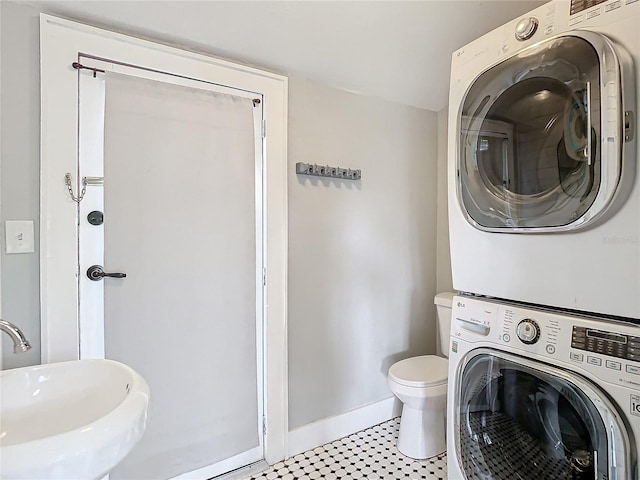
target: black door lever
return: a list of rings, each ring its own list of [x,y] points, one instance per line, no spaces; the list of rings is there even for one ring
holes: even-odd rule
[[[89,279],[93,281],[101,281],[104,277],[117,278],[125,278],[127,275],[124,273],[110,273],[104,272],[102,265],[94,265],[89,267],[86,274]]]

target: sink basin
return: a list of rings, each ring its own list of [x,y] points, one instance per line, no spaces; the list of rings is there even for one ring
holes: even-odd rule
[[[100,479],[124,458],[141,438],[146,425],[149,390],[145,380],[128,366],[111,360],[80,360],[13,369],[0,372],[0,470],[3,479]]]

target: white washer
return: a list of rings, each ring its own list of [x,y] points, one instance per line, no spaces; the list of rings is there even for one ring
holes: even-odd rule
[[[448,477],[453,480],[508,480],[517,478],[523,480],[637,480],[639,475],[640,439],[640,327],[634,324],[567,314],[458,295],[453,302],[449,371],[447,448]]]
[[[460,291],[561,308],[640,319],[640,171],[636,146],[640,134],[636,97],[640,98],[640,2],[636,0],[576,0],[550,2],[465,46],[453,54],[449,115],[449,216],[454,289]]]

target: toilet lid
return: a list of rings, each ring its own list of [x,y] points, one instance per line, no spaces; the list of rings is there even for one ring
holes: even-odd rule
[[[426,355],[406,359],[398,362],[391,366],[389,370],[389,378],[400,384],[408,386],[418,387],[442,385],[447,382],[448,374],[448,360],[434,355]]]

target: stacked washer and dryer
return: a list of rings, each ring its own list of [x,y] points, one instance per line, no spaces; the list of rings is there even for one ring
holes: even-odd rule
[[[449,113],[449,218],[454,289],[461,292],[453,301],[450,351],[447,421],[448,479],[639,480],[640,474],[640,185],[638,106],[640,95],[640,0],[557,0],[544,5],[453,53]]]

